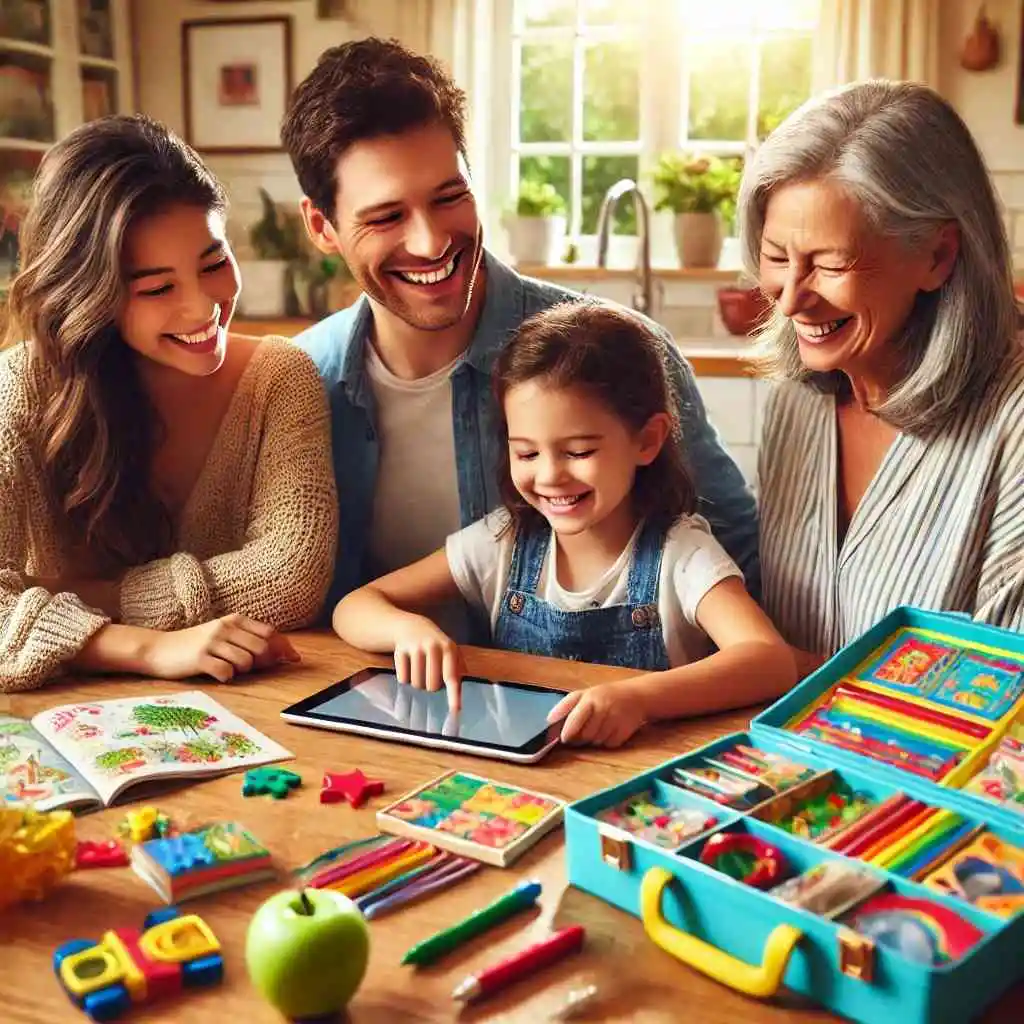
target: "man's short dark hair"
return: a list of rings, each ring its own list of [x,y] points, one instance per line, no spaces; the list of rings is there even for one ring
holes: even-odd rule
[[[397,134],[434,123],[449,128],[459,152],[465,157],[465,95],[435,58],[412,52],[396,40],[371,37],[330,48],[321,55],[316,66],[292,94],[280,133],[304,194],[329,221],[334,222],[337,161],[349,146],[364,139]]]

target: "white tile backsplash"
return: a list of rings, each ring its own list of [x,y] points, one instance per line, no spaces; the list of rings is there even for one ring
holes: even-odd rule
[[[728,445],[755,445],[754,423],[755,409],[754,382],[744,378],[702,377],[697,377],[697,385],[703,399],[708,417]]]

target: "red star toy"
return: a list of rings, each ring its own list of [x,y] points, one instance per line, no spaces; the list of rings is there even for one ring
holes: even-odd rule
[[[347,774],[329,773],[324,774],[320,796],[321,803],[336,803],[345,800],[354,808],[362,807],[368,797],[378,795],[384,791],[384,783],[379,780],[368,779],[360,769]]]

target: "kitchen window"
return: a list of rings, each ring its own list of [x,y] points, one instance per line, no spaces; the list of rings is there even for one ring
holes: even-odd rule
[[[493,188],[511,202],[523,180],[549,182],[568,205],[570,238],[593,236],[605,190],[622,177],[634,178],[650,198],[649,175],[660,153],[674,151],[742,156],[811,94],[812,37],[818,20],[819,0],[497,0],[495,31],[509,57],[510,89],[494,89],[495,116],[492,125],[499,133],[508,126],[508,148],[495,138]],[[636,231],[633,203],[623,201],[616,210],[615,232],[630,234]],[[500,81],[500,57],[494,68]]]

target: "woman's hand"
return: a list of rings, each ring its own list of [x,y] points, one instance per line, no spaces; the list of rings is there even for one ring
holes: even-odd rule
[[[560,737],[563,743],[588,744],[618,748],[646,723],[644,704],[630,684],[633,680],[620,680],[569,693],[548,714],[548,723],[554,723],[564,719]]]
[[[197,675],[208,675],[221,682],[228,682],[237,675],[283,663],[298,662],[300,657],[286,637],[278,633],[273,626],[234,613],[197,626],[165,633],[154,633],[142,655],[146,673],[158,678],[179,679]]]
[[[399,682],[432,692],[446,687],[448,691],[449,707],[456,711],[461,705],[461,680],[465,670],[461,652],[457,644],[426,616],[407,614],[396,629],[394,636],[394,663]]]

